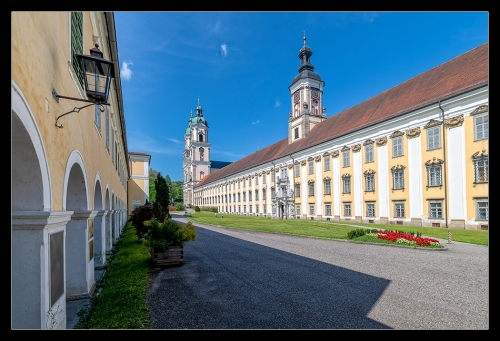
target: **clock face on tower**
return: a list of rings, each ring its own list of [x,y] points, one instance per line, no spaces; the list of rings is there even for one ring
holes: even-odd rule
[[[320,98],[319,97],[319,91],[316,89],[312,89],[311,93],[311,97],[314,99]]]
[[[298,103],[300,99],[300,94],[298,90],[294,95],[294,102],[297,103]]]

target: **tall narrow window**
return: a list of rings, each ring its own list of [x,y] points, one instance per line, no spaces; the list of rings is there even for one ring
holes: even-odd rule
[[[325,210],[326,216],[331,216],[331,204],[325,204]]]
[[[255,185],[258,185],[259,181],[259,176],[257,176],[259,175],[255,176]]]
[[[348,150],[342,152],[343,160],[343,167],[349,167],[350,165],[350,151]]]
[[[346,194],[351,193],[351,185],[350,180],[351,176],[348,174],[344,174],[343,176],[342,174],[343,188],[343,194]]]
[[[371,192],[375,191],[375,190],[374,171],[369,170],[364,172],[365,180],[365,191],[367,192]]]
[[[310,196],[314,196],[314,181],[309,181],[308,184],[308,195]]]
[[[328,155],[324,157],[324,171],[330,171],[330,156]]]
[[[404,166],[395,166],[391,168],[391,169],[393,181],[393,189],[404,189]]]
[[[392,151],[393,157],[398,157],[403,155],[403,140],[402,136],[398,136],[400,137],[394,137],[392,140]]]
[[[295,128],[294,131],[294,138],[297,139],[299,138],[299,128]]]
[[[248,191],[249,201],[252,201],[252,191],[250,190]]]
[[[489,137],[489,132],[488,115],[486,114],[484,115],[478,115],[474,117],[475,136],[475,140],[479,140],[486,139]]]
[[[481,202],[477,202],[477,220],[488,220],[489,218],[489,203],[484,201],[479,201]]]
[[[326,178],[325,180],[324,178],[324,194],[326,195],[330,195],[331,193],[331,180],[330,178]]]
[[[489,180],[489,167],[488,154],[485,154],[483,150],[483,153],[479,154],[479,152],[474,154],[472,158],[474,163],[474,169],[475,183],[487,183]]]
[[[309,207],[309,213],[312,217],[314,214],[314,204],[310,204]]]
[[[295,177],[299,177],[300,175],[300,164],[298,163],[296,164],[295,165]]]
[[[427,149],[430,150],[437,149],[441,147],[440,144],[440,135],[441,127],[438,126],[427,129]]]
[[[374,217],[375,215],[375,204],[373,203],[366,203],[366,213],[367,217]]]
[[[255,200],[258,201],[259,199],[259,191],[257,190],[255,190]]]
[[[201,181],[204,177],[204,172],[200,172],[200,179]]]
[[[300,205],[296,205],[296,215],[300,215]]]
[[[101,114],[100,105],[94,105],[94,110],[95,114],[94,116],[94,120],[96,127],[100,133],[101,131]]]
[[[275,188],[273,187],[271,187],[271,197],[274,198],[275,196]]]
[[[373,162],[374,160],[374,146],[372,142],[371,144],[369,144],[365,145],[365,163]]]
[[[426,162],[427,174],[428,183],[427,186],[429,187],[438,186],[442,186],[442,168],[441,166],[443,162],[442,160],[438,160],[433,162],[429,161]]]
[[[351,204],[349,203],[344,203],[344,216],[351,216]]]
[[[246,191],[244,191],[243,194],[243,201],[246,201]]]
[[[262,183],[265,184],[267,183],[267,177],[265,173],[263,173],[262,178],[263,176],[263,180]]]
[[[106,142],[106,148],[109,154],[109,110],[107,105],[106,107],[106,128],[105,126],[106,132],[105,136]]]
[[[395,211],[394,216],[397,218],[403,218],[405,217],[405,213],[404,204],[403,202],[397,202],[395,203],[394,204],[394,209]]]
[[[76,74],[78,80],[83,89],[84,85],[84,77],[83,72],[76,56],[79,54],[83,54],[83,12],[71,12],[71,63]]]
[[[430,202],[429,205],[429,217],[435,219],[442,218],[442,203],[440,202]]]
[[[273,168],[271,171],[271,182],[274,183],[275,181],[275,171]]]
[[[313,160],[310,160],[308,163],[309,174],[314,174],[314,165]]]
[[[114,134],[114,130],[112,126],[111,128],[111,138],[112,154],[112,162],[114,165],[115,161],[115,149]]]
[[[296,198],[300,197],[300,183],[296,183],[295,186],[295,196]]]

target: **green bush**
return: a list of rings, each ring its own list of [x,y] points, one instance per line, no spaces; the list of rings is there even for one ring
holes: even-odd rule
[[[176,207],[178,211],[182,211],[184,208],[182,203],[178,203],[176,206]]]
[[[201,210],[199,206],[195,206],[194,209],[196,212],[200,212]]]
[[[167,219],[160,223],[157,218],[153,218],[150,220],[143,223],[148,229],[145,238],[145,244],[150,247],[153,247],[155,251],[159,251],[160,252],[165,250],[172,246],[184,245],[185,242],[194,241],[198,237],[194,225],[190,222],[185,226],[170,219]]]
[[[347,235],[349,239],[353,239],[365,235],[366,231],[366,229],[361,228],[359,229],[355,229],[348,232]]]
[[[154,217],[154,209],[152,204],[144,204],[133,210],[128,220],[132,224],[135,229],[137,237],[140,239],[144,238],[148,228],[144,224],[144,222],[149,220]]]
[[[217,213],[218,213],[218,208],[216,207],[212,207],[211,210],[212,212]]]

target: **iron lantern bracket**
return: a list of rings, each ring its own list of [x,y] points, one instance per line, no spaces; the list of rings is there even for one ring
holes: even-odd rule
[[[100,111],[104,113],[104,105],[109,105],[109,103],[102,102],[98,102],[94,100],[88,100],[58,95],[54,88],[52,91],[52,93],[57,102],[59,102],[59,98],[60,98],[90,103],[84,106],[78,108],[76,107],[72,110],[58,116],[55,121],[55,126],[59,128],[63,128],[63,125],[58,125],[57,123],[58,119],[64,116],[74,112],[78,112],[83,109],[92,105],[99,105],[101,106]]]

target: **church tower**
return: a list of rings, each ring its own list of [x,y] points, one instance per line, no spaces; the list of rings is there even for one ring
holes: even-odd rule
[[[183,163],[184,179],[183,183],[184,201],[184,205],[189,207],[194,204],[193,197],[193,187],[201,180],[210,173],[210,145],[208,138],[208,122],[203,116],[199,98],[198,99],[198,105],[196,108],[196,115],[193,117],[191,112],[188,122],[188,126],[184,134],[185,146],[183,154]]]
[[[292,109],[289,114],[288,133],[288,142],[289,144],[302,139],[313,129],[316,124],[326,119],[326,108],[324,108],[322,103],[324,83],[318,73],[314,72],[314,67],[310,62],[310,58],[312,54],[311,48],[306,45],[306,36],[304,31],[304,44],[298,54],[301,64],[298,70],[299,74],[294,78],[289,88],[291,99],[291,105]]]

